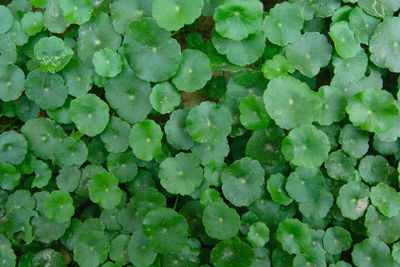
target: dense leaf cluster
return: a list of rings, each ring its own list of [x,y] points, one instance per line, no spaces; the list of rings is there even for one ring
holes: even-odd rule
[[[400,198],[399,189],[400,127],[398,77],[400,70],[400,0],[290,0],[279,3],[257,0],[12,0],[0,5],[0,91],[1,109],[0,150],[0,267],[63,267],[174,266],[259,267],[274,266],[387,267],[400,265]]]

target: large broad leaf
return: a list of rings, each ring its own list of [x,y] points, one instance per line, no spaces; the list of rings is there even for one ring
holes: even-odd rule
[[[171,38],[171,33],[168,32],[158,27],[155,19],[145,18],[140,20],[132,22],[129,26],[126,32],[123,44],[125,55],[130,65],[137,75],[140,78],[147,81],[156,82],[164,81],[172,77],[178,70],[181,57],[180,47],[176,40]]]
[[[159,26],[169,31],[175,31],[180,29],[186,24],[190,24],[194,22],[201,14],[202,9],[204,5],[204,0],[193,0],[189,1],[185,0],[153,0],[152,11],[153,16],[156,20]]]
[[[322,105],[321,100],[308,86],[308,85],[290,76],[280,76],[273,79],[268,83],[268,86],[264,93],[264,101],[266,109],[271,118],[275,121],[277,125],[285,129],[291,129],[311,122],[315,120],[319,113]]]

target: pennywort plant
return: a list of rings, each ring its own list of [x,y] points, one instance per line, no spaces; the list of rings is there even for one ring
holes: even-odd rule
[[[400,0],[291,0],[285,1],[245,0],[4,0],[0,9],[0,267],[50,266],[115,267],[129,266],[244,267],[272,266],[387,267],[400,265],[400,196],[399,192],[400,126],[399,86],[400,60]]]

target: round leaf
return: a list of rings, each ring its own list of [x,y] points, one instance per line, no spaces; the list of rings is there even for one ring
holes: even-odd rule
[[[154,109],[158,112],[162,114],[170,113],[174,108],[180,104],[181,100],[181,96],[180,94],[172,84],[168,82],[163,82],[165,83],[158,84],[154,86],[152,92],[150,96],[150,101]]]
[[[383,183],[379,183],[379,184],[371,188],[370,198],[373,205],[377,207],[380,212],[384,215],[390,218],[394,216],[399,214],[400,208],[400,196],[398,192],[393,188]]]
[[[193,92],[197,90],[202,89],[211,78],[212,76],[212,71],[209,58],[203,53],[197,50],[187,49],[182,52],[182,60],[181,65],[179,70],[173,78],[172,81],[179,90],[189,92]]]
[[[0,65],[2,70],[0,73],[0,99],[3,101],[8,101],[15,100],[20,97],[24,90],[24,86],[25,76],[22,70],[15,65],[11,64],[5,65]]]
[[[84,142],[80,140],[77,140],[71,137],[67,137],[61,142],[57,146],[55,152],[55,156],[58,161],[64,165],[70,166],[75,165],[79,166],[83,164],[87,160],[88,150]]]
[[[287,44],[295,42],[300,36],[304,21],[300,8],[297,5],[287,2],[276,4],[270,11],[269,15],[264,18],[263,27],[265,35],[271,43],[281,46],[286,46]]]
[[[13,23],[13,18],[12,14],[8,8],[6,6],[2,5],[1,7],[0,5],[0,34],[3,34],[7,32],[11,27]]]
[[[359,126],[360,128],[371,132],[382,133],[386,132],[396,124],[399,111],[395,104],[393,96],[388,91],[372,88],[368,88],[354,95],[348,99],[348,104],[346,111],[349,115],[350,120],[355,126]]]
[[[127,29],[123,45],[125,55],[130,65],[135,71],[139,78],[146,81],[157,82],[165,81],[173,76],[177,72],[181,58],[180,46],[175,39],[172,39],[170,33],[158,27],[155,20],[146,18],[132,22]]]
[[[203,0],[194,0],[190,1],[184,0],[153,0],[152,10],[152,14],[155,19],[160,27],[164,28],[169,31],[176,31],[183,27],[186,24],[192,24],[201,14],[202,9],[204,5]]]
[[[52,73],[58,72],[64,68],[69,62],[74,54],[73,50],[65,44],[63,40],[54,36],[46,38],[41,38],[36,44],[34,48],[34,54],[36,58],[40,64],[40,69],[45,72],[48,71]]]
[[[306,224],[304,224],[297,219],[288,219],[278,224],[279,226],[277,232],[277,239],[281,244],[283,249],[289,253],[293,254],[297,254],[307,249],[311,242],[311,235],[310,230]]]
[[[143,222],[143,232],[148,239],[148,243],[153,250],[164,255],[167,255],[177,253],[185,246],[188,235],[188,225],[185,218],[170,208],[161,207],[148,212],[146,215]]]
[[[95,72],[101,76],[108,77],[114,77],[118,75],[122,70],[123,65],[121,56],[116,52],[108,48],[104,48],[94,53],[92,62],[95,67]]]
[[[112,209],[116,207],[120,203],[121,199],[122,193],[118,185],[118,180],[115,176],[111,174],[106,172],[102,172],[97,174],[92,177],[88,184],[89,196],[92,201],[99,204],[102,208],[107,209]]]
[[[45,199],[44,204],[44,213],[48,219],[55,222],[60,223],[68,222],[74,214],[75,209],[73,204],[73,200],[69,194],[69,193],[59,190],[55,190],[50,193]]]
[[[0,134],[0,162],[5,162],[16,165],[21,163],[24,159],[27,153],[27,149],[28,145],[24,137],[20,134],[13,131],[7,131]]]
[[[270,232],[268,227],[262,222],[259,222],[252,224],[249,229],[249,231],[247,235],[247,239],[253,247],[257,248],[258,247],[262,247],[268,242],[269,238],[269,234]]]
[[[133,152],[137,158],[147,161],[151,160],[158,156],[161,152],[161,141],[163,134],[161,130],[160,126],[151,120],[144,120],[134,125],[131,130],[129,137],[129,144]]]
[[[215,10],[214,16],[214,20],[216,23],[215,28],[218,33],[222,36],[229,39],[236,40],[241,40],[249,36],[249,34],[255,33],[257,31],[261,28],[263,10],[263,6],[261,2],[257,0],[252,0],[244,2],[239,0],[226,0],[221,3]]]
[[[343,227],[337,226],[333,226],[335,227],[328,228],[325,233],[323,238],[323,242],[325,250],[329,253],[335,255],[333,254],[338,254],[349,249],[351,247],[352,243],[352,239],[349,232],[345,229]]]
[[[221,202],[211,202],[204,210],[202,220],[205,230],[210,237],[223,240],[231,238],[238,234],[239,227],[240,217],[234,209],[228,207],[225,203]]]
[[[161,185],[170,193],[175,194],[187,195],[192,193],[203,181],[203,171],[199,164],[200,164],[199,160],[192,154],[180,152],[173,158],[171,157],[164,160],[160,165],[159,176]]]
[[[328,154],[330,150],[330,145],[329,140],[327,136],[323,131],[319,130],[313,125],[304,125],[290,131],[288,136],[283,139],[282,144],[282,152],[286,159],[291,161],[293,164],[310,168],[317,168],[324,162],[328,159]]]
[[[330,63],[332,47],[325,36],[319,33],[315,32],[306,32],[294,43],[288,45],[286,52],[286,56],[289,61],[304,75],[311,78],[318,74],[321,68],[326,66]]]
[[[76,24],[80,25],[90,20],[93,10],[93,6],[90,0],[61,0],[60,2],[62,11],[65,18],[65,19],[74,24]]]
[[[210,262],[216,267],[240,266],[246,267],[251,266],[254,259],[254,253],[251,248],[247,244],[243,242],[237,237],[232,238],[227,240],[221,241],[217,243],[211,252],[210,258]]]
[[[280,76],[273,79],[268,83],[268,86],[264,93],[263,97],[266,109],[271,118],[275,121],[277,125],[285,129],[291,129],[312,122],[318,115],[322,105],[321,100],[308,86],[308,85],[290,76]]]
[[[222,190],[224,195],[233,205],[238,206],[248,206],[261,196],[261,187],[264,182],[264,171],[258,161],[246,157],[236,161],[228,167],[224,169],[221,175],[222,186]]]
[[[40,108],[45,109],[55,109],[61,107],[65,102],[67,98],[68,92],[63,79],[60,75],[56,74],[52,74],[38,70],[34,70],[27,75],[27,79],[25,81],[26,96],[31,100],[35,102]]]
[[[355,220],[362,216],[367,208],[369,203],[369,188],[364,184],[360,182],[353,181],[346,184],[341,187],[339,191],[339,195],[337,198],[337,204],[340,209],[343,216],[350,219]]]
[[[109,108],[107,104],[97,96],[93,94],[86,94],[88,95],[83,95],[71,101],[70,106],[69,112],[71,119],[76,125],[79,131],[84,134],[92,137],[102,132],[106,127],[109,121]]]

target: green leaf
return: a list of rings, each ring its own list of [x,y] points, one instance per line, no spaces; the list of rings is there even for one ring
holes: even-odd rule
[[[258,160],[268,175],[275,173],[284,171],[287,169],[285,160],[283,155],[281,151],[281,144],[282,140],[285,136],[284,131],[280,128],[276,126],[270,126],[268,129],[256,131],[252,135],[246,145],[245,155],[251,158]]]
[[[28,12],[23,15],[23,16],[21,20],[21,25],[23,32],[29,35],[30,36],[32,36],[38,33],[42,30],[43,26],[43,14],[40,12]]]
[[[21,46],[27,43],[28,41],[29,36],[22,31],[22,27],[20,21],[16,20],[13,20],[13,23],[11,28],[6,34],[17,46]]]
[[[56,178],[57,187],[61,190],[67,192],[72,192],[76,190],[78,186],[80,178],[81,178],[81,172],[79,168],[75,166],[64,166],[59,170],[59,174]]]
[[[222,186],[222,190],[224,195],[226,199],[236,206],[248,206],[256,200],[261,197],[261,187],[264,182],[264,171],[258,161],[246,157],[236,161],[226,168],[223,171],[221,175]]]
[[[123,152],[127,150],[129,146],[128,138],[130,131],[130,125],[126,122],[117,117],[111,117],[111,118],[106,128],[100,136],[101,139],[105,145],[105,147],[108,152],[117,153]]]
[[[153,88],[152,92],[150,95],[150,100],[151,104],[156,111],[162,114],[171,113],[175,107],[179,105],[181,102],[181,96],[180,94],[172,84],[168,82],[164,82],[160,84],[156,84]]]
[[[29,120],[22,126],[21,131],[27,141],[29,145],[29,150],[33,152],[37,156],[43,159],[49,159],[54,160],[55,156],[54,154],[57,144],[63,140],[66,136],[62,128],[56,123],[54,121],[47,118],[38,118]]]
[[[16,257],[14,252],[12,248],[7,246],[1,246],[0,249],[0,257],[2,260],[2,262],[1,262],[3,266],[16,266]]]
[[[336,9],[340,7],[340,0],[314,0],[310,2],[309,0],[298,0],[296,1],[303,13],[303,17],[307,20],[308,20],[312,19],[313,15],[315,17],[324,18],[333,16],[336,10]]]
[[[288,136],[285,137],[282,142],[282,152],[286,159],[291,161],[293,164],[310,168],[317,168],[324,162],[328,159],[328,154],[330,149],[330,145],[329,140],[327,136],[323,131],[319,130],[313,125],[304,125],[290,131]]]
[[[122,193],[118,185],[118,180],[115,176],[110,173],[105,172],[101,172],[93,176],[90,180],[88,184],[89,196],[92,201],[98,204],[105,209],[112,209],[116,207],[120,203],[121,199]]]
[[[216,9],[213,17],[215,22],[216,22],[215,27],[216,31],[222,36],[229,39],[236,40],[241,40],[256,32],[261,29],[263,10],[263,6],[261,2],[257,0],[250,0],[245,2],[238,0],[224,0]]]
[[[187,116],[185,121],[188,133],[192,136],[193,140],[200,143],[218,143],[223,139],[230,133],[232,121],[231,114],[225,106],[221,106],[209,101],[206,101],[191,109]]]
[[[365,226],[367,230],[367,236],[372,237],[378,238],[386,243],[392,243],[396,241],[400,236],[399,225],[400,227],[400,216],[399,214],[390,218],[389,218],[378,212],[374,205],[370,205],[367,210],[365,217]]]
[[[136,157],[142,160],[149,161],[153,159],[158,156],[161,152],[161,141],[163,134],[161,130],[160,126],[151,120],[144,120],[137,123],[132,127],[129,137],[129,145]]]
[[[202,183],[203,179],[203,171],[201,167],[198,159],[192,154],[180,152],[173,158],[171,157],[164,160],[160,165],[159,176],[161,185],[170,193],[174,194],[187,195],[193,193],[196,187],[197,187]]]
[[[390,250],[388,246],[377,238],[368,238],[355,245],[352,253],[352,257],[353,263],[357,266],[364,266],[368,267],[377,266],[389,266],[394,265],[393,260],[390,254]]]
[[[12,26],[13,22],[13,18],[12,14],[8,8],[6,6],[2,5],[1,7],[0,5],[0,34],[3,34],[7,32]]]
[[[280,54],[277,54],[271,59],[266,60],[262,66],[262,71],[264,75],[265,78],[269,79],[273,79],[281,75],[288,75],[286,74],[295,72],[295,67],[288,61],[286,57]]]
[[[253,63],[257,61],[262,55],[264,51],[265,45],[265,39],[264,34],[260,31],[250,34],[245,38],[241,40],[233,40],[226,38],[222,37],[216,30],[212,30],[212,41],[213,45],[217,51],[221,54],[226,55],[227,59],[232,63],[241,66],[245,66]],[[250,0],[253,1],[258,1],[256,0]]]
[[[300,9],[297,5],[287,2],[276,4],[270,11],[269,15],[264,18],[263,28],[265,35],[271,43],[281,46],[285,46],[289,44],[297,41],[300,37],[303,26],[304,20]]]
[[[212,161],[223,160],[229,153],[229,145],[227,139],[225,139],[225,140],[215,144],[209,143],[195,143],[191,149],[192,153],[197,157],[199,158],[201,163],[203,166],[207,164]]]
[[[329,212],[334,202],[334,198],[328,189],[324,188],[319,192],[319,197],[313,200],[314,201],[303,202],[299,203],[299,209],[303,216],[316,220],[325,218]]]
[[[110,251],[109,255],[110,259],[119,264],[121,264],[117,266],[121,266],[128,263],[127,249],[128,243],[130,236],[125,234],[123,234],[116,236],[111,242],[110,247]],[[105,263],[104,265],[101,266],[105,266]]]
[[[103,231],[99,230],[87,230],[89,231],[84,231],[80,234],[79,239],[75,244],[73,248],[74,259],[80,266],[85,267],[97,266],[107,260],[109,249],[110,251],[110,244],[107,237]]]
[[[12,39],[6,35],[0,35],[0,66],[4,67],[2,66],[9,64],[15,63],[17,59],[17,53],[16,46]]]
[[[52,249],[48,248],[40,251],[36,253],[32,260],[32,266],[38,266],[57,267],[66,267],[67,265],[63,254]]]
[[[332,48],[327,39],[326,36],[316,32],[307,32],[299,37],[297,41],[287,46],[286,55],[287,59],[291,62],[293,66],[297,69],[304,75],[310,78],[314,77],[319,73],[320,69],[328,65],[331,58]]]
[[[265,107],[270,117],[275,121],[277,125],[285,129],[291,129],[311,122],[316,119],[320,111],[322,103],[320,98],[308,86],[308,85],[290,76],[280,76],[273,79],[268,83],[268,86],[264,93],[264,99]]]
[[[113,51],[113,50],[108,48],[104,48],[94,53],[92,62],[95,67],[95,70],[98,75],[105,77],[114,77],[121,73],[123,65],[122,58],[118,53]]]
[[[27,75],[27,79],[25,81],[26,96],[31,100],[35,102],[39,107],[46,110],[49,109],[55,109],[60,107],[64,104],[68,94],[67,89],[64,84],[64,80],[60,75],[56,74],[52,74],[38,70],[34,70]]]
[[[22,163],[27,153],[27,149],[28,145],[23,135],[19,134],[14,131],[7,131],[0,134],[0,162],[5,162],[16,165]]]
[[[145,119],[150,112],[152,107],[150,100],[151,89],[149,83],[148,83],[137,78],[133,71],[126,67],[122,73],[115,78],[108,80],[105,85],[105,95],[110,107],[116,110],[120,118],[132,124]]]
[[[69,193],[65,192],[61,190],[55,190],[50,193],[45,199],[44,204],[44,213],[48,219],[55,222],[60,223],[68,222],[74,214],[75,209],[73,205],[73,200],[69,194]]]
[[[249,229],[249,231],[247,235],[247,239],[252,246],[256,248],[258,247],[262,247],[267,243],[269,239],[269,235],[270,231],[268,227],[262,222],[259,222],[252,224]]]
[[[188,225],[184,217],[180,215],[172,209],[164,207],[160,207],[149,212],[146,215],[143,222],[143,232],[148,239],[148,243],[153,250],[161,254],[166,255],[177,253],[185,246],[188,235]]]
[[[344,119],[346,114],[345,110],[347,103],[345,95],[341,91],[335,87],[329,86],[323,86],[319,88],[318,94],[321,98],[323,103],[321,111],[317,120],[321,125],[330,125],[335,122],[338,122]]]
[[[130,181],[134,179],[138,171],[137,162],[138,161],[131,151],[127,151],[122,153],[112,153],[108,154],[107,159],[107,167],[110,172],[117,177],[120,183],[125,183]]]
[[[338,141],[342,145],[342,150],[351,156],[355,158],[359,158],[366,154],[369,148],[369,137],[368,132],[362,130],[356,127],[351,124],[347,124],[341,129]]]
[[[166,123],[164,129],[168,143],[172,145],[176,149],[181,149],[186,150],[191,148],[193,144],[193,141],[186,129],[186,125],[185,123],[187,115],[191,109],[180,109],[172,112],[169,119]]]
[[[350,28],[348,22],[342,21],[333,24],[330,28],[329,35],[332,39],[334,43],[336,52],[343,58],[350,58],[356,56],[360,52],[361,48],[359,41],[355,38],[355,34]]]
[[[130,238],[128,242],[128,255],[131,262],[137,266],[148,266],[152,264],[155,260],[157,255],[149,245],[147,237],[145,236],[141,230],[138,230],[133,233]]]
[[[131,22],[135,20],[138,20],[144,17],[150,17],[152,12],[152,1],[132,0],[118,0],[113,2],[111,8],[110,7],[111,15],[113,21],[113,25],[116,31],[121,34],[124,34],[128,27]]]
[[[181,0],[153,0],[152,10],[152,14],[155,19],[160,27],[164,28],[169,31],[176,31],[183,27],[186,24],[192,24],[201,14],[202,9],[204,5],[203,0],[195,0],[191,1]]]
[[[69,112],[71,119],[76,125],[76,126],[80,132],[91,137],[95,136],[102,132],[106,127],[109,121],[109,108],[107,104],[97,96],[93,94],[87,94],[78,97],[71,102]]]
[[[237,235],[239,229],[240,217],[234,209],[228,207],[225,203],[221,202],[210,202],[204,210],[202,220],[206,232],[210,237],[222,240],[228,239],[233,237]]]
[[[144,216],[150,211],[157,208],[166,206],[166,200],[165,196],[156,189],[151,187],[143,190],[133,197],[133,202],[135,207],[137,211],[140,215]]]
[[[335,226],[327,229],[324,235],[323,240],[324,248],[328,253],[333,254],[338,254],[349,249],[351,247],[352,243],[352,239],[349,232],[347,230],[340,226]]]
[[[61,14],[62,13],[61,4],[60,5],[61,0],[47,0],[46,9],[44,12],[44,16],[43,21],[45,29],[46,27],[50,32],[57,33],[63,33],[70,24],[70,22],[65,19]]]
[[[20,182],[21,173],[12,165],[5,162],[0,162],[0,187],[3,189],[7,190],[11,190],[18,186]]]
[[[348,104],[346,111],[349,115],[350,120],[355,126],[359,126],[360,128],[371,132],[382,133],[386,132],[396,124],[399,111],[395,104],[393,96],[388,92],[383,90],[371,88],[368,88],[354,95],[348,99]]]
[[[383,183],[380,183],[375,186],[371,188],[370,198],[373,205],[377,207],[380,212],[384,215],[390,218],[394,216],[399,214],[400,208],[400,196],[398,192],[393,188]]]
[[[142,80],[154,82],[159,82],[167,80],[173,76],[178,70],[181,57],[180,47],[175,39],[171,38],[171,33],[164,30],[158,27],[154,19],[146,18],[140,20],[131,22],[126,32],[123,44],[124,52],[129,64],[135,71],[137,76]]]
[[[24,86],[25,76],[22,70],[18,67],[16,65],[10,64],[5,65],[1,64],[0,66],[2,70],[0,73],[0,99],[3,101],[8,101],[15,100],[20,97],[24,90]]]
[[[289,219],[282,221],[279,225],[277,232],[277,239],[281,244],[284,250],[291,254],[297,254],[303,251],[307,250],[311,242],[311,235],[310,230],[307,225],[301,222],[297,219]]]
[[[52,176],[52,173],[47,163],[43,161],[34,159],[31,163],[32,170],[34,171],[35,175],[35,176],[32,182],[31,187],[43,188],[44,187],[49,184],[48,183]]]
[[[247,267],[251,266],[254,258],[254,253],[251,248],[247,244],[243,242],[237,237],[233,237],[233,238],[221,241],[215,245],[211,252],[210,258],[210,262],[216,267],[223,267],[236,266],[234,265],[240,266]]]
[[[342,150],[337,150],[330,154],[328,159],[325,163],[325,167],[327,171],[328,176],[336,180],[343,181],[349,181],[355,178],[355,166],[357,161],[354,157],[349,156]]]
[[[41,38],[36,44],[34,48],[34,53],[36,58],[40,63],[40,69],[44,72],[48,71],[52,73],[58,72],[64,68],[69,62],[74,54],[71,48],[65,44],[63,40],[54,36],[46,38]]]
[[[104,48],[107,48],[115,50],[119,49],[121,42],[121,36],[116,32],[112,26],[112,23],[109,16],[102,12],[101,12],[93,16],[91,20],[79,27],[78,43],[77,48],[78,55],[80,60],[87,65],[91,66],[94,53]]]
[[[90,20],[93,10],[93,6],[90,0],[61,0],[60,2],[62,11],[65,18],[65,19],[74,24],[76,24],[80,25]]]
[[[61,73],[64,78],[69,94],[76,97],[86,94],[92,87],[93,80],[93,70],[88,67],[80,61],[76,59],[72,59],[67,66],[63,69]]]
[[[292,198],[298,202],[307,202],[315,200],[320,197],[321,190],[323,190],[325,185],[324,178],[323,174],[322,174],[319,169],[312,168],[299,167],[289,175],[285,188],[291,198]]]
[[[379,155],[375,156],[369,155],[361,159],[359,166],[359,171],[362,179],[366,182],[370,184],[376,184],[379,182],[385,182],[389,175],[389,164],[387,160],[383,157]]]
[[[356,37],[361,43],[366,44],[368,45],[369,43],[370,38],[374,31],[376,27],[380,22],[380,20],[379,19],[374,17],[367,14],[359,7],[354,7],[350,13],[349,18],[349,25],[352,31],[354,31]]]
[[[337,204],[340,209],[343,216],[352,220],[355,220],[362,216],[367,208],[369,203],[369,188],[364,184],[360,182],[353,181],[346,184],[341,187],[339,191],[339,195],[337,198]]]
[[[269,117],[264,107],[262,97],[257,96],[253,95],[249,95],[241,99],[239,107],[240,113],[240,120],[247,130],[260,130],[268,127],[269,123]]]
[[[286,206],[293,202],[293,199],[289,197],[289,196],[285,188],[286,180],[286,178],[280,173],[276,173],[278,174],[271,175],[267,180],[267,189],[271,196],[272,200],[273,200],[278,203],[283,205]]]
[[[182,61],[179,70],[173,78],[172,81],[179,90],[187,92],[193,92],[197,90],[202,89],[211,78],[212,74],[211,64],[209,59],[203,52],[196,50],[189,49],[185,49],[182,54]]]
[[[400,3],[396,1],[386,0],[375,1],[371,0],[359,0],[358,5],[367,13],[373,16],[384,19],[385,19],[394,15],[392,14],[397,11],[400,7]]]
[[[84,142],[80,140],[76,140],[75,138],[71,137],[67,137],[60,142],[57,146],[55,150],[55,156],[58,161],[63,165],[69,166],[74,165],[80,166],[87,160],[88,150]]]

